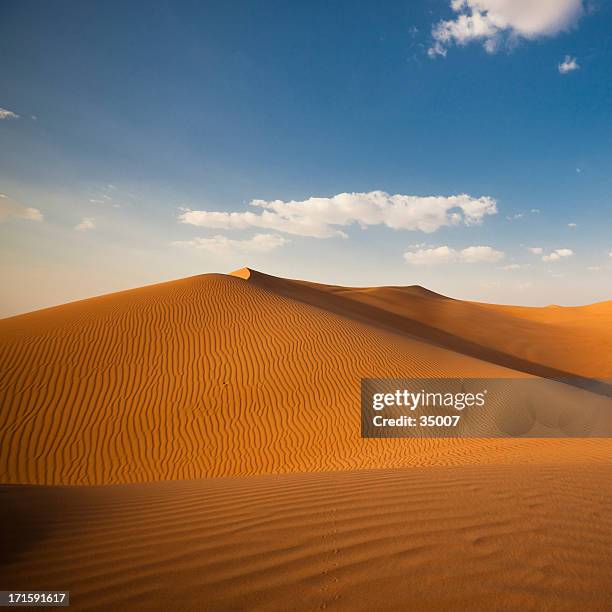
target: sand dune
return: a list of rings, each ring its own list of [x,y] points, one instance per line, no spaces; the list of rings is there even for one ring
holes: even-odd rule
[[[612,545],[612,496],[608,465],[586,465],[564,465],[451,467],[258,476],[101,487],[15,487],[0,489],[0,509],[12,516],[13,547],[3,546],[2,584],[20,588],[71,589],[71,606],[85,610],[368,610],[609,610],[612,579],[610,564]]]
[[[232,275],[209,274],[90,299],[0,321],[0,563],[1,589],[69,589],[76,609],[274,610],[475,609],[602,610],[611,598],[612,530],[611,445],[609,439],[361,439],[358,385],[362,377],[558,377],[571,374],[586,380],[611,378],[612,302],[577,308],[518,308],[456,301],[419,287],[345,288],[277,278],[243,268]],[[597,392],[608,393],[605,380]]]
[[[81,301],[0,321],[1,414],[0,419],[2,482],[42,484],[98,484],[288,472],[424,465],[503,463],[518,457],[533,461],[534,445],[518,440],[397,440],[393,442],[361,439],[358,404],[360,377],[463,376],[514,376],[538,367],[537,363],[469,341],[480,335],[481,321],[463,314],[466,310],[482,307],[446,299],[421,289],[346,290],[280,279],[243,269],[234,275],[204,275]],[[604,358],[576,344],[572,356],[586,374],[587,359],[597,360],[597,374],[604,370]],[[530,332],[545,348],[553,345],[548,328],[538,333],[539,322],[528,320]],[[548,443],[536,455],[565,456],[564,445]],[[585,441],[587,455],[607,448],[603,441]],[[436,327],[418,321],[434,308],[429,302],[439,304],[439,314],[431,317]],[[517,334],[513,346],[541,346]],[[491,308],[490,317],[506,317]],[[553,348],[545,356],[552,362]]]

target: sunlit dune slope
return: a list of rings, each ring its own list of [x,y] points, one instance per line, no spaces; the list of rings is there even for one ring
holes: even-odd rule
[[[0,438],[0,480],[5,483],[90,484],[287,472],[297,472],[411,465],[440,465],[573,460],[577,456],[596,459],[606,456],[605,441],[445,440],[365,440],[360,438],[359,383],[362,377],[460,376],[510,376],[529,371],[524,362],[497,350],[491,351],[413,319],[408,325],[379,308],[366,313],[341,307],[322,290],[271,277],[242,273],[249,279],[216,274],[204,275],[81,301],[0,321]],[[423,297],[445,301],[422,290],[409,289],[404,302]]]
[[[610,492],[610,464],[557,464],[443,467],[306,474],[288,474],[100,487],[0,487],[0,537],[5,536],[0,556],[0,571],[4,588],[71,589],[71,606],[80,610],[358,610],[535,610],[600,611],[610,609],[612,530],[612,496]]]

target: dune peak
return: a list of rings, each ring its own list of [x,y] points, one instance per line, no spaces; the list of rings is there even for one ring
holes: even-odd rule
[[[249,279],[254,271],[254,270],[251,269],[247,267],[241,267],[243,268],[236,269],[229,273],[230,276],[238,277],[247,280]]]

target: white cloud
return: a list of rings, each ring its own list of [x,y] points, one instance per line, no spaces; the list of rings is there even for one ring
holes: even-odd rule
[[[74,228],[75,230],[80,231],[87,231],[95,228],[95,219],[90,217],[86,217],[81,219],[81,220]]]
[[[253,238],[242,240],[231,239],[222,235],[217,235],[211,238],[197,238],[187,241],[178,241],[171,243],[176,246],[187,247],[191,247],[220,255],[228,255],[236,252],[241,253],[262,253],[269,252],[288,243],[289,240],[277,234],[257,234]]]
[[[404,258],[409,264],[420,266],[425,266],[455,262],[473,263],[492,262],[496,262],[504,257],[504,253],[496,250],[489,246],[471,246],[460,250],[456,250],[447,246],[424,248],[413,251],[404,252]]]
[[[540,214],[540,209],[536,208],[532,208],[530,211],[530,213],[535,214]]]
[[[441,247],[422,249],[415,251],[404,252],[404,259],[409,263],[413,265],[434,265],[442,263],[447,263],[455,260],[456,256],[456,251],[446,246],[441,246]]]
[[[588,265],[587,270],[592,271],[600,271],[604,269],[600,266],[589,266]]]
[[[608,254],[611,258],[612,256],[612,252],[611,250]]]
[[[534,254],[538,255],[543,253],[543,248],[541,247],[529,247],[528,250],[529,251]]]
[[[576,58],[566,55],[563,62],[558,64],[558,70],[560,74],[566,74],[573,71],[577,70],[581,67],[577,62]],[[576,170],[579,172],[579,169]]]
[[[494,262],[498,261],[504,257],[504,253],[496,250],[488,246],[471,246],[459,251],[459,256],[461,260],[469,263],[490,262]]]
[[[530,264],[522,264],[514,263],[505,266],[501,269],[511,271],[528,268],[530,267]]]
[[[577,226],[577,224],[573,222],[569,223],[566,225],[570,228],[576,228]]]
[[[9,110],[0,107],[0,120],[13,119],[17,119],[21,116]]]
[[[39,209],[31,207],[27,207],[23,205],[4,194],[0,194],[0,222],[8,220],[12,218],[29,220],[32,221],[43,221],[43,215]]]
[[[365,193],[343,193],[330,197],[312,197],[302,201],[254,200],[249,203],[259,212],[225,212],[182,209],[178,218],[180,222],[197,226],[221,229],[245,229],[254,227],[310,237],[324,238],[347,235],[338,228],[358,224],[364,229],[368,226],[382,224],[396,230],[419,230],[429,234],[444,226],[459,225],[480,225],[485,216],[497,213],[496,200],[487,196],[474,198],[466,194],[447,196],[434,196],[390,195],[382,190]]]
[[[562,259],[570,257],[574,255],[574,253],[571,249],[563,248],[561,249],[557,249],[553,251],[547,255],[543,255],[542,260],[546,262],[557,262]]]
[[[432,44],[428,51],[429,57],[446,56],[448,48],[454,44],[462,46],[472,42],[481,42],[486,52],[495,53],[502,44],[512,44],[521,38],[530,40],[545,36],[554,36],[577,22],[583,12],[582,0],[451,0],[450,7],[456,14],[453,19],[439,21],[432,29]]]

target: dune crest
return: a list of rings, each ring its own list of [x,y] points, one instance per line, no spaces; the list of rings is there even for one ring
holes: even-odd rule
[[[454,350],[463,350],[474,356],[508,367],[542,376],[580,376],[597,379],[612,379],[612,373],[612,300],[578,307],[547,306],[543,307],[508,306],[456,300],[416,285],[356,288],[322,284],[299,280],[282,279],[246,268],[250,273],[241,277],[254,284],[299,300],[367,317],[374,323],[386,322],[396,329],[401,329]]]
[[[244,268],[237,269],[229,273],[230,276],[232,276],[246,280],[248,280],[253,272],[253,270],[247,267],[242,267]]]

